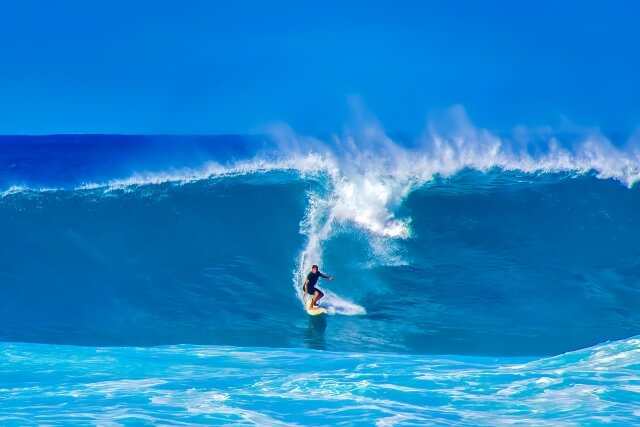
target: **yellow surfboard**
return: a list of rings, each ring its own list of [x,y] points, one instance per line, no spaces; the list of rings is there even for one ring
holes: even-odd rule
[[[313,299],[311,295],[307,295],[305,296],[305,300],[304,302],[305,308],[308,314],[314,316],[324,314],[328,313],[324,307],[311,308],[312,301]]]

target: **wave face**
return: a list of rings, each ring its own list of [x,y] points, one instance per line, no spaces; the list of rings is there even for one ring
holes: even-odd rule
[[[125,137],[111,136],[5,137],[0,140],[2,197],[0,201],[0,340],[38,343],[122,346],[186,344],[308,348],[338,351],[380,351],[402,353],[513,356],[552,355],[634,335],[640,322],[640,239],[640,194],[634,184],[639,175],[637,150],[594,138],[563,146],[556,137],[520,146],[481,130],[467,131],[459,136],[430,135],[428,143],[401,143],[371,132],[326,143],[281,132],[269,137]],[[310,319],[302,309],[299,292],[303,276],[314,262],[337,279],[319,283],[332,316]]]

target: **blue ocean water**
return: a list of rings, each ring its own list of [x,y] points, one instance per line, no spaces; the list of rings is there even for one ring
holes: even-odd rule
[[[610,141],[602,135],[508,137],[470,128],[459,134],[432,134],[416,142],[393,138],[367,128],[361,134],[320,140],[281,132],[268,136],[173,137],[169,136],[67,135],[39,137],[0,137],[0,351],[0,419],[3,425],[257,424],[262,425],[513,425],[587,425],[635,423],[640,415],[640,343],[637,338],[640,321],[640,189],[640,151],[634,141]],[[330,315],[310,318],[301,307],[301,282],[312,263],[337,279],[320,283]]]

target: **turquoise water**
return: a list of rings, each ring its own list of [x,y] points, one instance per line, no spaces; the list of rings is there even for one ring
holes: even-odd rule
[[[633,338],[553,357],[534,360],[447,356],[432,357],[396,354],[321,351],[298,349],[276,349],[186,345],[157,347],[82,347],[30,344],[0,344],[1,401],[0,423],[7,426],[50,425],[375,425],[383,426],[464,425],[488,426],[511,425],[635,425],[640,417],[640,339]]]

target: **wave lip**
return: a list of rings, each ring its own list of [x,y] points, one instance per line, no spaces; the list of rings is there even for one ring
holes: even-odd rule
[[[323,161],[316,155],[310,154],[302,157],[296,156],[288,159],[276,160],[258,158],[226,165],[215,162],[208,162],[203,166],[195,169],[189,168],[167,172],[138,173],[123,179],[113,179],[105,182],[85,183],[75,188],[79,190],[96,189],[117,190],[130,187],[165,184],[170,183],[185,184],[214,178],[266,174],[274,172],[287,172],[296,171],[300,176],[317,175],[323,171]]]

